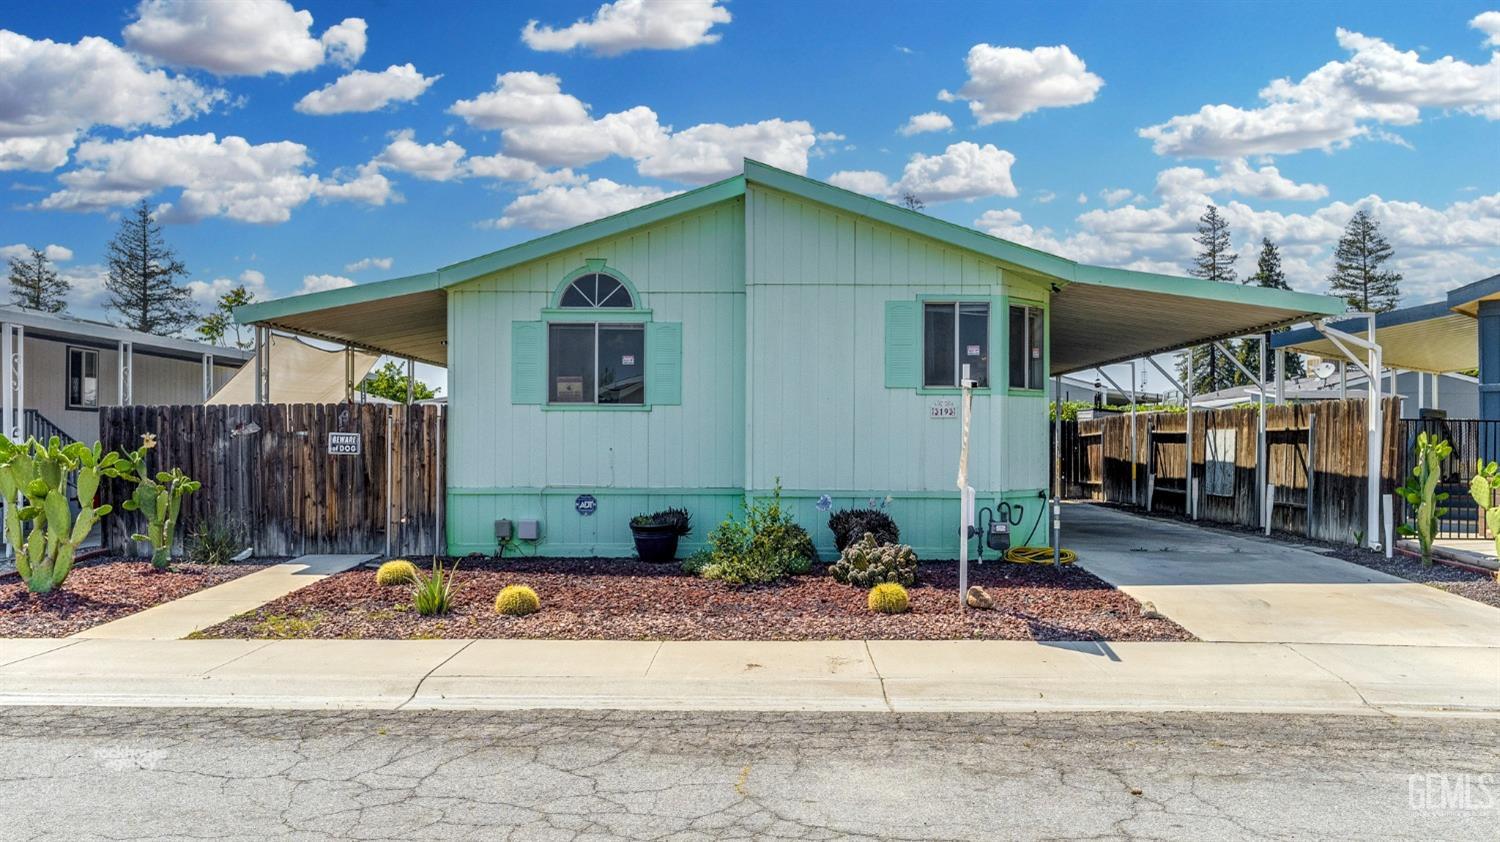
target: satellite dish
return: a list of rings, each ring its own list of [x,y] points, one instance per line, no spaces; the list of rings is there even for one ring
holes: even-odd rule
[[[1332,376],[1337,371],[1337,367],[1333,362],[1325,361],[1320,363],[1315,367],[1314,372],[1316,376],[1322,379],[1326,379]]]

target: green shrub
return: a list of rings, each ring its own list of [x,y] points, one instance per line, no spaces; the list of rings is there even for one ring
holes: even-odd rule
[[[830,516],[828,525],[834,536],[835,549],[841,553],[848,545],[857,541],[866,533],[873,534],[878,544],[898,544],[900,537],[899,529],[889,514],[877,509],[841,509]]]
[[[376,573],[376,583],[381,586],[389,586],[415,583],[419,577],[419,573],[416,567],[412,562],[402,559],[396,559],[381,564]]]
[[[888,582],[874,585],[869,592],[867,599],[868,608],[876,613],[892,614],[905,613],[909,608],[909,597],[905,588],[900,584],[893,582]]]
[[[782,508],[779,478],[771,495],[757,500],[746,506],[743,521],[730,515],[709,535],[708,559],[700,569],[700,576],[736,585],[766,583],[782,578],[797,568],[809,567],[817,557],[810,535]]]
[[[522,585],[511,585],[504,588],[497,594],[494,605],[495,611],[501,614],[509,616],[524,616],[534,613],[540,609],[539,597],[532,588]]]
[[[700,549],[681,561],[680,566],[683,573],[694,576],[701,575],[704,568],[710,564],[712,559],[711,552],[707,549]]]
[[[417,574],[413,592],[413,607],[421,616],[435,616],[447,614],[452,610],[452,604],[457,592],[454,582],[458,563],[445,570],[441,562],[435,560],[430,575]]]
[[[791,558],[786,561],[786,569],[789,574],[794,575],[804,575],[810,572],[813,563],[811,559],[804,556],[799,555]]]
[[[893,544],[879,545],[872,534],[867,533],[860,541],[844,550],[839,560],[829,568],[829,573],[839,582],[860,587],[869,587],[882,583],[896,583],[909,586],[915,582],[918,558],[910,546]]]
[[[193,563],[212,565],[228,563],[249,544],[248,531],[243,522],[220,513],[199,521],[189,533],[184,541],[187,560]]]

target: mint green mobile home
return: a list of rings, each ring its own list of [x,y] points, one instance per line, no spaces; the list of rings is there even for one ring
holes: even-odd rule
[[[240,321],[444,366],[448,369],[447,544],[451,554],[494,553],[496,520],[538,521],[540,555],[632,556],[629,517],[672,505],[687,508],[697,526],[680,551],[691,552],[718,521],[776,485],[827,556],[833,552],[826,509],[883,504],[922,558],[958,556],[959,379],[965,366],[975,381],[969,478],[981,505],[1011,503],[1017,542],[1046,544],[1045,504],[1050,473],[1047,381],[1051,376],[1338,312],[1342,305],[1325,297],[1087,266],[747,160],[743,174],[669,199],[424,274],[248,306],[237,312]]]

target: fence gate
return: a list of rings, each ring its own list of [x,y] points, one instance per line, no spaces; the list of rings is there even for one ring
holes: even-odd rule
[[[443,552],[443,454],[445,419],[442,405],[338,404],[257,404],[230,406],[128,406],[100,408],[100,439],[106,449],[135,449],[145,433],[155,434],[157,445],[147,458],[152,471],[178,467],[202,484],[201,491],[184,498],[179,543],[197,524],[223,516],[243,529],[258,556],[284,556],[311,553],[387,553],[395,555],[430,555]],[[116,513],[104,519],[106,545],[118,551],[129,545],[129,534],[142,531],[138,514],[121,512],[119,505],[131,489],[124,483],[107,481],[101,489],[101,500],[115,504]]]
[[[1454,449],[1442,466],[1438,491],[1450,494],[1444,505],[1449,513],[1439,519],[1438,538],[1481,539],[1489,536],[1482,516],[1470,495],[1469,485],[1479,460],[1487,462],[1500,460],[1500,421],[1469,419],[1426,418],[1417,420],[1408,419],[1402,422],[1401,454],[1403,467],[1400,475],[1403,482],[1415,465],[1414,452],[1417,435],[1423,432],[1448,440]],[[1403,500],[1397,496],[1398,522],[1410,522],[1412,516]]]

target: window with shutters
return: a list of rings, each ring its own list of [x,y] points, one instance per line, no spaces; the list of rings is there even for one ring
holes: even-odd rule
[[[923,385],[929,387],[960,387],[965,365],[977,388],[989,386],[989,362],[990,354],[989,333],[990,306],[988,302],[964,301],[926,301],[923,305]]]
[[[552,322],[548,326],[548,403],[644,404],[646,388],[646,355],[645,326],[641,324],[613,324],[605,320],[609,310],[634,309],[634,301],[629,289],[617,277],[601,272],[592,272],[574,279],[563,292],[559,301],[560,309],[599,311],[600,322]]]

